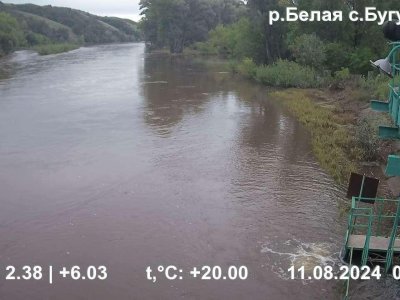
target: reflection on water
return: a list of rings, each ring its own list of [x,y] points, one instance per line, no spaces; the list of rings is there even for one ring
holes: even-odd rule
[[[5,64],[0,66],[0,80],[4,80],[10,77],[11,77],[11,73],[9,68],[8,70],[8,66],[6,66]]]
[[[189,61],[180,57],[158,56],[150,55],[145,59],[144,70],[146,75],[145,80],[142,84],[143,94],[146,100],[146,104],[145,121],[162,135],[170,133],[174,126],[181,122],[185,115],[192,114],[201,113],[209,100],[210,102],[210,94],[216,94],[221,93],[221,97],[226,97],[227,92],[221,90],[221,86],[230,80],[225,76],[219,76],[204,72],[204,66],[194,65]]]
[[[51,288],[44,282],[24,282],[23,289],[17,282],[0,282],[0,294],[9,299],[130,299],[134,298],[149,299],[267,299],[309,299],[340,299],[340,284],[334,282],[307,282],[285,280],[289,265],[336,264],[343,236],[345,221],[338,216],[337,200],[343,197],[343,192],[319,167],[312,155],[308,133],[275,102],[268,98],[268,89],[233,77],[218,62],[208,65],[188,59],[146,54],[142,43],[84,48],[63,54],[41,57],[29,52],[22,52],[0,62],[8,79],[0,80],[0,189],[2,193],[0,200],[0,265],[10,264],[71,265],[107,265],[110,275],[106,282],[79,282],[59,281]],[[247,265],[250,273],[249,280],[234,282],[209,282],[187,279],[178,282],[160,281],[155,285],[145,280],[145,268],[159,265],[174,264],[187,271],[192,266],[217,265],[227,269],[230,265]]]

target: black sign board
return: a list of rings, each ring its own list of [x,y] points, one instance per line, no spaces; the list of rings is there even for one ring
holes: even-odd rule
[[[364,183],[363,188],[361,195],[362,198],[376,198],[379,184],[379,180],[378,179],[365,176],[356,173],[352,173],[350,177],[349,185],[348,189],[347,196],[350,200],[353,197],[358,197],[360,194],[362,186],[363,179],[364,179]],[[373,204],[376,201],[372,200],[361,200],[362,202],[369,203]]]

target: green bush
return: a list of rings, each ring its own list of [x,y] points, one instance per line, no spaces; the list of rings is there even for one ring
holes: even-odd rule
[[[68,44],[53,44],[37,46],[34,49],[41,55],[46,55],[55,54],[59,53],[66,52],[79,48],[79,45],[75,44],[70,44],[66,43]]]
[[[333,80],[332,81],[333,85],[337,88],[344,89],[345,87],[345,83],[349,81],[351,78],[350,70],[347,68],[343,68],[342,70],[334,72]]]
[[[217,48],[212,45],[211,43],[207,42],[197,42],[191,46],[191,50],[192,49],[199,52],[204,55],[215,55],[219,54]]]
[[[302,66],[295,62],[291,62],[286,60],[278,60],[277,62],[271,65],[265,66],[260,66],[256,68],[255,79],[260,82],[267,85],[281,87],[287,87],[310,88],[320,87],[326,84],[326,80],[318,75],[315,69],[306,66]]]
[[[360,76],[357,81],[357,86],[362,92],[363,90],[367,98],[364,100],[371,100],[374,98],[378,100],[387,100],[389,96],[389,90],[388,86],[389,80],[385,75],[380,75],[376,76],[370,76],[366,77],[364,76]]]
[[[255,61],[260,61],[261,59],[260,55],[263,51],[263,43],[262,41],[263,37],[262,32],[257,31],[250,20],[247,18],[242,18],[237,22],[229,26],[219,25],[214,29],[209,32],[209,39],[205,42],[195,44],[193,48],[204,54],[217,54],[223,57],[239,59],[240,60],[247,57],[251,58]]]
[[[28,46],[32,47],[38,45],[50,44],[51,42],[51,40],[45,36],[44,35],[32,32],[28,32],[26,35],[26,38]]]
[[[380,125],[389,125],[390,121],[386,117],[382,115],[370,115],[361,119],[358,123],[356,127],[355,134],[355,140],[357,144],[361,149],[363,153],[363,159],[367,161],[372,161],[378,159],[379,154],[381,149],[381,141],[378,135],[378,129]]]
[[[343,68],[339,71],[336,71],[335,74],[334,79],[337,81],[341,82],[349,80],[351,77],[350,70],[347,68]]]
[[[18,47],[24,46],[26,42],[25,39],[24,34],[17,21],[17,20],[10,15],[6,13],[0,12],[0,56],[7,54],[11,52]]]
[[[373,52],[370,48],[364,47],[360,48],[358,48],[353,50],[350,55],[350,60],[349,67],[350,71],[354,74],[367,74],[371,69],[370,62],[371,58],[375,56]]]
[[[348,68],[349,66],[350,55],[349,54],[353,50],[349,50],[345,45],[338,43],[329,43],[325,45],[326,60],[325,61],[325,68],[329,70],[334,73],[337,71],[341,70],[343,68]]]
[[[294,40],[293,44],[288,46],[297,62],[303,65],[308,66],[319,69],[322,69],[324,63],[326,59],[326,56],[324,44],[315,34],[304,34],[299,36]]]
[[[259,67],[255,64],[253,60],[249,58],[245,58],[241,63],[237,65],[237,72],[243,76],[247,77],[248,78],[253,78],[253,80],[256,76],[257,70]]]

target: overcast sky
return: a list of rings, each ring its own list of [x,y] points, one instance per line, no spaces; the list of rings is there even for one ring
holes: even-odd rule
[[[78,9],[98,15],[105,16],[114,16],[124,18],[128,18],[136,21],[140,19],[139,10],[139,0],[0,0],[4,3],[15,3],[13,4],[31,3],[39,5],[48,5],[68,7]]]

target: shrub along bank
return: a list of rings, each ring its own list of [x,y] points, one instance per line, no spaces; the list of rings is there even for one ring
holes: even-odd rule
[[[312,88],[321,87],[327,85],[328,78],[324,78],[318,75],[316,71],[311,67],[303,66],[292,61],[283,60],[279,60],[273,64],[269,65],[256,65],[251,59],[247,58],[238,63],[231,63],[231,70],[246,77],[266,85],[276,87],[285,87]]]

